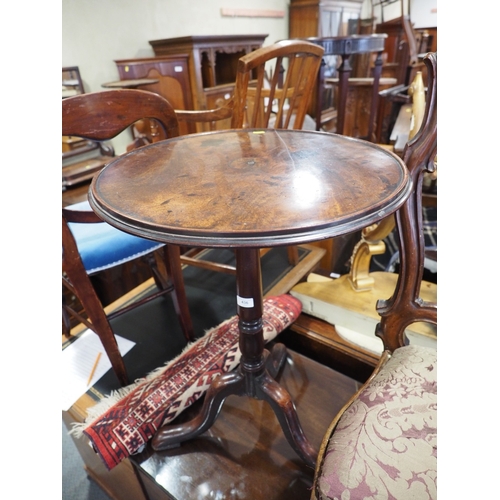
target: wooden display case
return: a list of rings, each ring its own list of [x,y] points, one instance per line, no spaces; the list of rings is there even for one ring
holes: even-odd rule
[[[236,74],[237,63],[239,58],[254,50],[261,47],[267,35],[220,35],[216,36],[191,36],[149,41],[157,58],[179,54],[187,54],[189,69],[190,85],[188,91],[193,107],[189,109],[203,110],[220,106],[232,96]],[[227,120],[218,123],[217,128],[228,128]]]

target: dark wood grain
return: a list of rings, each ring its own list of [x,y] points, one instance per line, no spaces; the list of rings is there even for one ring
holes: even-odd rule
[[[437,148],[437,53],[429,53],[424,59],[428,75],[428,87],[426,97],[426,108],[421,127],[415,136],[408,142],[403,154],[403,159],[408,166],[412,179],[413,189],[410,196],[401,209],[396,212],[396,224],[400,237],[399,243],[400,253],[400,266],[396,288],[391,298],[387,300],[378,300],[377,311],[381,316],[381,321],[377,326],[376,335],[382,339],[385,349],[392,351],[405,344],[405,329],[408,325],[421,321],[429,322],[437,325],[437,304],[421,300],[420,290],[424,271],[425,243],[422,213],[422,187],[425,172],[434,173],[436,168]]]
[[[93,181],[89,195],[90,204],[103,219],[124,230],[146,237],[187,246],[216,247],[256,246],[263,247],[310,242],[355,231],[390,214],[403,203],[409,188],[406,168],[401,160],[391,153],[365,141],[326,133],[289,130],[254,130],[244,129],[192,135],[161,142],[138,150],[110,163]]]

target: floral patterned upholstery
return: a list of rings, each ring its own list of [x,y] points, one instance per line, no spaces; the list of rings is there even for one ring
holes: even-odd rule
[[[318,471],[316,498],[341,500],[396,499],[436,499],[437,460],[437,354],[435,349],[416,346],[406,346],[397,349],[376,376],[367,383],[341,417],[328,443],[323,462]]]

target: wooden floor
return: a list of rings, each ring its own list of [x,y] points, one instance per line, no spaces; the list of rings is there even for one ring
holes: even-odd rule
[[[213,427],[202,436],[169,451],[154,452],[150,449],[130,460],[138,472],[148,499],[162,499],[190,500],[200,498],[241,498],[270,500],[309,499],[313,476],[313,470],[301,462],[287,441],[271,408],[267,403],[245,397],[230,396],[225,402]],[[288,390],[294,399],[303,428],[312,445],[318,449],[324,433],[333,417],[356,390],[359,384],[352,379],[296,353],[289,351],[290,356],[280,379],[281,384]],[[193,407],[191,414],[195,414],[199,407]],[[187,411],[183,417],[190,418]]]
[[[124,461],[111,471],[107,471],[99,457],[92,451],[85,439],[75,440],[85,463],[87,472],[114,500],[133,498],[137,500],[168,499],[183,500],[218,498],[246,498],[254,500],[309,499],[314,472],[300,460],[287,441],[273,411],[267,403],[246,397],[229,396],[224,403],[215,424],[205,434],[169,451],[155,452],[148,448],[142,453]],[[324,432],[335,415],[361,384],[357,381],[289,349],[289,357],[278,380],[290,393],[295,403],[304,432],[313,446],[318,449]],[[68,427],[83,414],[81,401],[69,412],[64,412],[63,419]],[[201,400],[181,415],[179,419],[188,420],[199,410]]]
[[[230,396],[226,400],[214,425],[205,434],[172,450],[156,453],[149,448],[142,453],[125,460],[112,470],[108,472],[99,456],[90,448],[86,439],[76,439],[75,443],[84,461],[87,472],[111,498],[118,500],[131,498],[135,500],[216,498],[285,499],[308,499],[314,472],[300,460],[287,441],[273,411],[267,403],[245,397]],[[334,359],[327,360],[327,366],[293,350],[288,346],[289,357],[278,379],[292,396],[305,434],[313,446],[318,449],[323,435],[334,416],[360,386],[360,380],[346,375],[335,369],[342,365]],[[95,393],[89,390],[68,412],[63,412],[63,420],[69,430],[73,422],[82,422],[86,415],[86,409],[95,404]],[[189,419],[199,408],[201,400],[181,415],[179,419]],[[277,341],[286,343],[288,338],[286,330],[277,337]]]

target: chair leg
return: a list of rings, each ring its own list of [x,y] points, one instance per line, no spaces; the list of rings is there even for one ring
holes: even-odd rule
[[[71,325],[71,323],[70,318],[68,313],[64,308],[64,306],[65,300],[63,295],[62,321],[62,332],[65,337],[68,338],[70,337]]]
[[[75,292],[89,319],[93,326],[93,331],[97,334],[110,361],[112,367],[119,381],[122,386],[128,385],[129,381],[124,362],[119,350],[115,336],[102,305],[79,258],[77,262],[72,262],[72,266],[66,265],[65,270],[67,277],[75,288]]]
[[[299,262],[299,256],[298,247],[296,246],[288,246],[287,249],[289,263],[294,266],[298,264]]]
[[[168,256],[164,250],[165,246],[160,249],[143,257],[148,264],[152,272],[155,283],[158,289],[164,291],[168,290],[173,291],[173,282],[171,281],[167,266]]]
[[[164,253],[167,273],[171,280],[173,285],[172,297],[176,313],[185,337],[190,342],[194,340],[194,331],[186,294],[185,287],[180,258],[180,247],[173,245],[166,245],[163,249]]]

